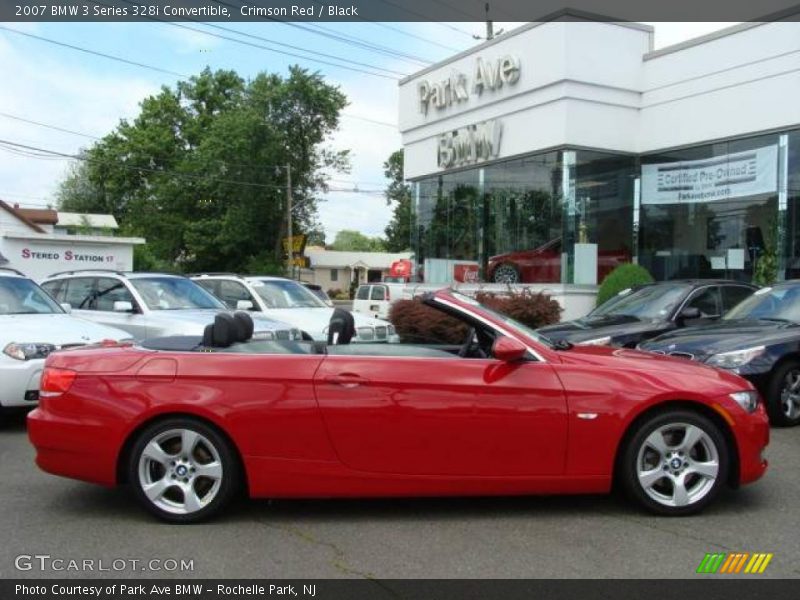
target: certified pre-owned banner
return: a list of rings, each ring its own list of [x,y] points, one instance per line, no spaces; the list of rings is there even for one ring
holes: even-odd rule
[[[778,151],[777,146],[768,146],[752,150],[699,160],[643,165],[641,191],[642,204],[665,204],[710,202],[760,194],[773,193],[777,191],[777,165]]]

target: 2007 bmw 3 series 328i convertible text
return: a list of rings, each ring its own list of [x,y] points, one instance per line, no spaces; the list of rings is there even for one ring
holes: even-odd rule
[[[245,313],[219,315],[202,337],[174,337],[55,353],[48,358],[42,380],[40,407],[29,415],[29,435],[37,451],[37,465],[51,473],[107,485],[127,483],[144,506],[164,520],[189,523],[216,514],[239,490],[263,498],[356,497],[604,493],[616,482],[639,504],[659,514],[684,515],[702,510],[724,487],[750,483],[763,475],[767,466],[762,454],[769,438],[768,421],[757,392],[748,381],[728,372],[678,359],[624,349],[551,343],[528,328],[457,293],[445,289],[421,300],[452,319],[454,331],[463,331],[463,342],[452,346],[437,340],[407,340],[397,344],[348,344],[354,332],[351,315],[338,309],[332,317],[328,342],[250,341],[251,326]]]

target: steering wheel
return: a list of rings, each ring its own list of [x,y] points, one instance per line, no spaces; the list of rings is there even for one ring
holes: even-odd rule
[[[462,345],[458,353],[458,357],[465,358],[471,356],[474,345],[475,347],[476,327],[470,327],[465,340]]]

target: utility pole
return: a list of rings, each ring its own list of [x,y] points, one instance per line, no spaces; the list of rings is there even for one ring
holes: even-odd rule
[[[292,190],[291,165],[287,163],[286,167],[286,174],[287,178],[286,191],[287,217],[287,236],[288,240],[287,247],[289,277],[294,279],[293,246],[292,202]]]
[[[493,39],[495,36],[493,25],[493,21],[491,19],[489,15],[490,10],[490,6],[489,2],[485,2],[486,24],[486,36],[482,37],[478,35],[473,34],[473,38],[477,40],[484,40],[488,41]],[[502,29],[496,33],[498,35],[502,34],[504,30]]]

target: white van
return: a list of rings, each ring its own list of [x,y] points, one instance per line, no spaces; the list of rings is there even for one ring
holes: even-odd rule
[[[357,290],[353,303],[353,312],[371,316],[371,317],[388,320],[391,303],[402,298],[406,283],[376,283],[361,284]]]

